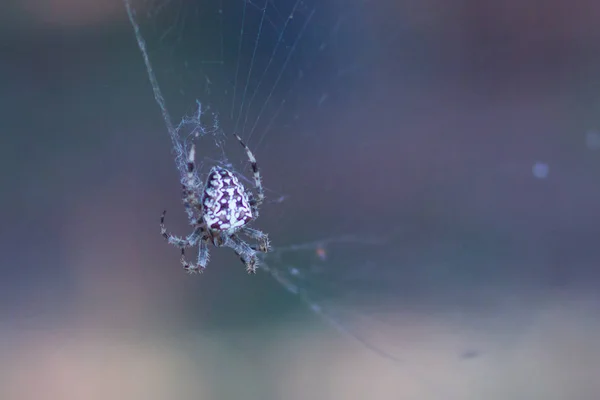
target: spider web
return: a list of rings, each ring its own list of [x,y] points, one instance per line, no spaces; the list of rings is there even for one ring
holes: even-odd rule
[[[314,121],[326,117],[328,104],[347,100],[351,93],[359,93],[368,74],[361,70],[369,64],[368,47],[358,34],[362,4],[353,2],[279,1],[274,0],[193,2],[170,0],[125,2],[154,92],[172,142],[178,169],[183,179],[185,172],[185,156],[192,141],[196,141],[200,171],[216,163],[233,168],[240,176],[248,161],[233,163],[228,155],[231,133],[239,133],[261,162],[272,148],[270,144],[291,129],[310,130]],[[397,246],[408,237],[375,224],[372,232],[385,232],[378,235],[346,229],[346,234],[319,230],[323,236],[302,244],[282,245],[275,243],[273,252],[263,257],[262,269],[268,271],[283,287],[336,329],[383,357],[398,363],[405,363],[404,354],[414,332],[399,331],[397,327],[410,321],[411,315],[397,312],[399,301],[411,310],[411,297],[426,283],[432,293],[439,283],[428,281],[426,271],[411,277],[411,270],[398,267],[403,256]],[[281,190],[273,190],[266,181],[266,191],[271,202],[281,202],[290,188],[283,186]],[[466,343],[456,343],[446,352],[457,360],[468,348]],[[428,339],[435,343],[435,335]]]

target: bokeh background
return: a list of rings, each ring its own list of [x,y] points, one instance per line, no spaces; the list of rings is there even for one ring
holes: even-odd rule
[[[600,317],[598,306],[600,247],[600,5],[593,1],[401,1],[365,2],[353,16],[356,66],[351,85],[333,84],[322,107],[286,109],[287,115],[301,114],[300,120],[270,132],[256,150],[268,186],[287,196],[284,202],[265,207],[259,223],[276,244],[300,243],[347,233],[362,235],[394,232],[392,240],[378,247],[347,244],[337,251],[358,254],[356,261],[328,259],[321,274],[303,276],[350,331],[368,335],[370,342],[395,351],[402,363],[390,362],[334,329],[267,274],[248,277],[231,251],[214,251],[208,273],[190,278],[180,270],[177,251],[165,244],[158,232],[158,215],[167,207],[174,231],[186,229],[169,141],[121,1],[25,0],[8,2],[0,18],[1,233],[0,296],[0,398],[9,400],[50,399],[481,399],[596,399],[600,390]],[[306,93],[326,79],[307,77]],[[330,4],[333,16],[352,5]]]

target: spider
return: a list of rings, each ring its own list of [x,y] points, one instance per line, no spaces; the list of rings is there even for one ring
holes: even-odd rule
[[[253,171],[254,184],[257,191],[256,199],[251,191],[247,191],[235,174],[228,169],[216,166],[211,169],[203,186],[195,172],[195,145],[191,146],[187,161],[187,174],[184,180],[182,197],[190,223],[193,227],[193,232],[184,238],[170,234],[165,227],[164,221],[166,210],[161,214],[160,227],[162,236],[171,244],[181,249],[181,264],[188,273],[203,272],[209,260],[209,250],[208,246],[211,242],[215,247],[231,247],[244,264],[248,273],[255,273],[257,266],[257,252],[267,253],[271,250],[268,235],[258,230],[246,226],[258,218],[260,206],[265,198],[258,166],[254,155],[238,135],[234,135],[245,150]],[[199,248],[197,262],[192,264],[186,260],[185,249],[197,245]],[[258,245],[249,245],[239,237],[238,232],[258,241]]]

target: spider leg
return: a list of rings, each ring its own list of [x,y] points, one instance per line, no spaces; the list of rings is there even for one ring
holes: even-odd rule
[[[251,151],[238,135],[234,134],[237,139],[244,148],[251,165],[255,184],[258,194],[257,198],[255,201],[255,206],[257,207],[261,205],[265,198],[264,191],[262,185],[260,172],[255,157]]]
[[[258,251],[265,253],[270,252],[271,248],[269,240],[268,235],[259,230],[243,226],[240,231],[249,237],[255,239],[260,243],[257,245],[252,245],[250,246],[253,250]]]
[[[199,252],[198,254],[197,263],[200,267],[204,269],[208,263],[210,257],[208,244],[207,244],[206,240],[201,240],[199,244]]]
[[[253,221],[257,219],[259,215],[259,209],[257,201],[254,197],[254,196],[252,192],[248,192],[249,205],[250,205],[253,218]]]
[[[209,251],[208,246],[204,238],[199,241],[199,248],[197,262],[196,264],[191,263],[186,260],[185,255],[185,250],[183,247],[180,251],[182,252],[180,261],[185,271],[190,274],[198,273],[202,273],[206,267],[209,260]]]
[[[182,249],[194,246],[202,235],[204,230],[202,226],[197,227],[192,233],[185,238],[182,238],[169,233],[165,226],[164,221],[166,213],[166,210],[162,213],[160,221],[161,235],[166,239],[168,243]]]
[[[233,234],[233,235],[227,237],[224,245],[233,249],[234,251],[245,265],[247,273],[256,273],[257,263],[258,261],[255,250],[252,249],[247,243],[240,239],[237,235]]]
[[[201,212],[202,208],[200,198],[199,200],[198,193],[200,192],[201,184],[196,172],[195,159],[195,145],[192,144],[188,155],[187,164],[187,170],[185,178],[183,182],[182,196],[185,209],[191,223],[194,223],[197,219],[194,213],[196,211]]]

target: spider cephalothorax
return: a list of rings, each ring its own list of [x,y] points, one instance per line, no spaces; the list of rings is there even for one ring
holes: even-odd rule
[[[188,171],[183,186],[183,199],[191,224],[195,229],[185,239],[169,234],[164,225],[165,210],[161,218],[161,233],[169,242],[182,250],[181,263],[186,271],[191,273],[200,272],[206,267],[209,257],[208,242],[218,247],[225,246],[233,249],[245,265],[248,272],[255,273],[257,263],[256,251],[265,252],[271,251],[267,234],[245,226],[258,217],[258,208],[265,198],[262,186],[260,173],[254,156],[239,136],[235,135],[245,149],[252,167],[255,186],[257,191],[256,199],[251,192],[246,190],[235,174],[226,168],[212,167],[203,186],[200,182],[195,171],[195,149],[193,144],[188,155],[187,167]],[[195,246],[199,246],[198,260],[196,264],[190,263],[185,258],[185,248]],[[258,241],[258,245],[249,245],[239,237],[237,233],[242,233]]]

